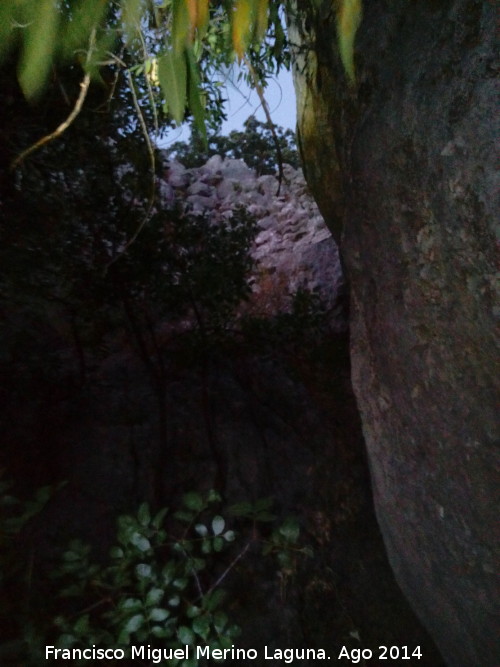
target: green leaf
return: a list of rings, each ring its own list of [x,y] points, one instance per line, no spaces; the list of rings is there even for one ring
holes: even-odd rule
[[[150,523],[151,517],[147,502],[140,505],[137,516],[139,522],[141,526],[146,527]]]
[[[201,135],[205,148],[208,146],[208,141],[205,121],[206,116],[202,100],[202,93],[198,65],[192,49],[187,49],[188,75],[189,82],[188,89],[188,96],[189,108],[193,116],[195,127]],[[208,502],[212,502],[209,494]]]
[[[172,549],[177,553],[181,553],[184,557],[193,550],[193,543],[187,540],[183,540],[180,542],[176,542],[172,545]]]
[[[44,486],[37,490],[35,497],[35,504],[41,506],[45,505],[52,495],[53,491],[51,486]]]
[[[62,589],[60,593],[61,597],[81,597],[83,594],[84,586],[79,584],[72,584]]]
[[[228,621],[228,618],[226,614],[220,611],[214,614],[213,619],[213,623],[215,628],[218,633],[221,633],[224,629]]]
[[[178,590],[183,590],[187,587],[188,581],[188,579],[184,578],[177,578],[172,582],[172,586]]]
[[[221,635],[220,640],[221,648],[223,649],[227,648],[227,649],[231,647],[233,641],[232,637],[225,635]]]
[[[162,572],[162,576],[164,585],[166,586],[170,584],[175,576],[176,571],[176,567],[174,563],[170,561],[163,567]]]
[[[206,564],[205,560],[202,558],[192,558],[189,563],[190,567],[190,569],[197,571],[199,571],[205,568]]]
[[[89,628],[89,616],[90,615],[86,614],[79,618],[76,622],[73,627],[73,631],[78,635],[83,635],[87,633]]]
[[[121,647],[123,646],[127,646],[130,642],[130,633],[123,629],[118,636],[117,645]]]
[[[57,648],[65,649],[66,648],[70,648],[74,645],[77,640],[75,636],[70,634],[65,634],[61,635],[58,639],[56,643]]]
[[[124,550],[119,547],[116,546],[111,548],[110,553],[110,557],[112,558],[119,559],[124,557],[124,552],[122,551]]]
[[[194,529],[196,533],[202,537],[205,537],[208,533],[208,528],[203,524],[197,524]]]
[[[212,519],[212,524],[211,524],[214,535],[219,535],[224,531],[225,525],[225,521],[223,517],[218,515]]]
[[[63,56],[68,59],[72,59],[76,51],[88,47],[89,37],[93,27],[99,25],[107,9],[106,4],[100,0],[79,0],[79,2],[72,2],[71,20],[66,22],[61,44]]]
[[[140,600],[136,598],[128,598],[119,604],[119,609],[121,610],[128,611],[140,609],[142,605]]]
[[[279,563],[282,568],[291,568],[293,565],[293,558],[289,552],[287,551],[282,551],[278,553],[277,554],[277,558]]]
[[[186,59],[184,53],[177,54],[173,51],[168,51],[158,58],[158,76],[163,94],[167,105],[168,111],[177,124],[181,124],[184,119],[186,103],[187,89],[187,74]],[[202,504],[201,495],[192,493],[185,495],[190,496],[198,495]],[[196,507],[185,504],[190,509],[197,509]]]
[[[180,510],[174,513],[174,518],[180,521],[187,523],[191,523],[195,517],[196,515],[191,512],[183,511],[184,510]]]
[[[154,528],[159,529],[165,517],[168,512],[168,508],[164,508],[158,512],[153,519],[151,523]]]
[[[121,0],[122,18],[126,32],[132,36],[135,36],[139,24],[141,19],[141,0]]]
[[[227,627],[225,631],[225,635],[233,639],[241,635],[241,629],[240,627],[236,625],[232,625],[232,626]]]
[[[298,539],[300,531],[300,528],[298,522],[295,518],[289,517],[285,521],[279,528],[279,533],[289,542],[295,543]]]
[[[222,602],[225,596],[225,592],[221,589],[216,589],[211,593],[206,595],[203,599],[203,606],[206,610],[210,611],[214,611]]]
[[[162,608],[156,608],[152,609],[149,615],[149,619],[153,621],[160,622],[166,619],[170,614],[171,613],[167,610]]]
[[[221,497],[219,493],[213,489],[211,489],[208,494],[207,498],[207,502],[210,503],[219,502],[221,501]]]
[[[14,6],[10,3],[2,2],[4,3],[0,3],[0,60],[2,60],[8,52],[14,39],[15,32],[12,28]]]
[[[164,544],[167,538],[167,534],[165,530],[161,529],[156,534],[156,541],[157,545],[161,545]]]
[[[134,532],[131,536],[129,540],[131,544],[135,546],[139,551],[144,552],[148,551],[151,547],[149,540],[138,532]]]
[[[193,621],[192,627],[193,631],[204,639],[206,639],[209,633],[210,629],[210,620],[206,615],[202,615],[195,618]]]
[[[124,628],[124,632],[131,633],[135,632],[145,623],[145,618],[143,614],[136,614],[129,619]]]
[[[164,595],[164,590],[159,588],[154,588],[150,589],[146,596],[146,605],[149,606],[157,605],[160,602]]]
[[[177,635],[180,642],[185,645],[189,645],[193,644],[195,640],[195,636],[192,630],[186,626],[180,626],[177,632]]]
[[[19,81],[24,93],[27,98],[36,97],[41,91],[45,84],[53,60],[59,23],[60,15],[57,5],[53,0],[38,0],[38,3],[30,3],[31,14],[28,19],[28,23],[24,30],[24,46],[19,69]]]
[[[222,551],[225,545],[225,540],[221,537],[215,537],[213,540],[213,547],[214,551],[218,553]]]
[[[235,504],[229,507],[228,512],[233,516],[250,516],[253,512],[253,507],[251,503],[245,501],[240,503]]]
[[[172,39],[174,51],[176,53],[181,53],[187,45],[189,40],[189,36],[191,31],[191,26],[187,2],[184,0],[172,0],[172,14],[173,18],[172,23]]]
[[[128,569],[124,569],[120,567],[115,566],[113,569],[114,579],[114,583],[115,587],[119,588],[123,588],[129,584],[130,579]]]
[[[151,634],[156,637],[159,638],[166,638],[170,636],[171,635],[171,631],[163,626],[156,626],[158,625],[151,627]]]
[[[195,605],[191,605],[187,608],[186,614],[188,618],[194,618],[200,614],[202,610],[201,609],[201,608]]]
[[[197,658],[195,657],[191,657],[187,659],[182,661],[179,665],[179,667],[198,667],[199,663]]]
[[[191,492],[183,495],[183,504],[189,509],[198,512],[202,511],[205,507],[205,503],[202,497],[199,493],[195,492]]]
[[[135,571],[137,576],[142,579],[147,579],[151,578],[152,570],[152,566],[146,563],[140,563],[135,567]]]
[[[223,538],[228,542],[231,542],[235,540],[235,532],[232,530],[228,530],[223,534]]]

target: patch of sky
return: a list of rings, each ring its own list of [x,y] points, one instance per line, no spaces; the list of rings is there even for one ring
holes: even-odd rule
[[[244,121],[251,115],[255,115],[258,120],[265,122],[266,118],[258,94],[242,80],[237,81],[237,69],[232,75],[228,74],[225,80],[227,102],[226,107],[227,120],[222,124],[221,135],[227,135],[233,130],[242,130]],[[286,129],[290,128],[295,131],[296,119],[296,102],[291,72],[282,69],[278,75],[270,79],[265,90],[265,96],[274,124]],[[160,143],[160,147],[166,148],[171,144],[178,141],[188,141],[190,134],[190,129],[187,123],[169,132]]]

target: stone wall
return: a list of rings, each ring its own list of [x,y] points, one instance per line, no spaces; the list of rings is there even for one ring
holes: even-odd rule
[[[241,207],[257,220],[257,233],[252,251],[255,267],[251,277],[252,295],[249,311],[254,314],[269,316],[281,311],[289,311],[293,296],[299,289],[308,290],[318,295],[327,310],[332,311],[332,325],[339,330],[345,328],[345,320],[340,309],[334,311],[343,292],[344,284],[337,246],[306,185],[302,172],[284,164],[284,182],[280,185],[276,177],[269,175],[259,176],[242,161],[214,156],[202,167],[187,169],[177,161],[166,162],[160,187],[163,205],[168,206],[182,201],[187,210],[200,214],[208,214],[215,223],[227,220],[235,208]]]

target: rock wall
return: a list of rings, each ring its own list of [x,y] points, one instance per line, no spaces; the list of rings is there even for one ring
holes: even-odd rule
[[[202,167],[187,169],[177,161],[166,162],[160,186],[163,206],[182,203],[188,211],[209,216],[214,224],[222,223],[230,218],[237,207],[243,208],[256,220],[257,232],[252,253],[255,263],[251,278],[252,296],[249,310],[256,315],[271,316],[281,311],[289,312],[293,296],[299,290],[308,290],[318,295],[327,310],[332,311],[332,325],[341,330],[345,328],[345,319],[340,308],[334,311],[343,292],[344,282],[337,246],[314,200],[309,192],[302,173],[289,165],[284,165],[284,181],[280,184],[274,175],[259,176],[241,160],[225,158],[215,155]]]
[[[339,231],[338,202],[342,202],[343,253],[351,289],[351,348],[354,384],[369,455],[377,516],[397,580],[433,636],[448,664],[458,667],[494,667],[500,654],[496,629],[498,601],[495,585],[495,534],[499,431],[498,408],[498,340],[494,332],[498,310],[498,251],[494,229],[500,207],[494,145],[498,135],[495,82],[498,71],[497,18],[493,2],[458,0],[451,2],[388,3],[368,1],[357,41],[358,84],[354,90],[347,87],[331,37],[335,29],[332,15],[314,15],[306,8],[293,20],[296,38],[315,47],[297,52],[295,72],[300,112],[303,99],[330,119],[329,136],[324,139],[325,123],[310,141],[310,112],[298,119],[308,178],[315,180],[311,186],[333,230]],[[322,180],[324,175],[341,169],[344,179]],[[336,148],[328,157],[317,147],[322,143]]]

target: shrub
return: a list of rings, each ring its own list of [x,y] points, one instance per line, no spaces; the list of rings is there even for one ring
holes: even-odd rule
[[[227,611],[230,601],[221,585],[249,550],[255,551],[260,546],[262,555],[275,554],[284,577],[293,573],[298,555],[309,554],[308,548],[299,548],[299,525],[294,519],[288,518],[265,538],[257,537],[256,522],[274,522],[277,518],[270,511],[271,499],[263,499],[254,503],[241,503],[227,509],[228,515],[248,529],[237,533],[220,514],[220,496],[212,490],[205,495],[195,492],[184,494],[180,510],[169,512],[166,508],[152,515],[147,504],[142,504],[135,515],[126,515],[118,519],[116,543],[110,550],[109,559],[101,563],[91,561],[91,547],[78,540],[73,540],[51,572],[51,580],[55,595],[44,601],[43,610],[51,623],[42,622],[36,609],[31,612],[21,599],[31,596],[26,586],[25,572],[13,567],[8,548],[2,552],[2,574],[15,575],[18,604],[4,610],[13,616],[24,639],[0,647],[0,657],[22,657],[24,664],[37,664],[45,658],[42,647],[48,645],[61,649],[87,649],[91,647],[123,649],[127,657],[131,645],[146,645],[152,648],[174,649],[190,645],[210,646],[210,650],[230,648],[241,630],[231,619]],[[27,502],[17,519],[2,514],[2,528],[12,526],[12,534],[18,534],[27,512],[36,506]],[[188,659],[172,658],[167,664],[182,667],[196,667],[201,663],[192,654]],[[2,486],[1,506],[13,505]],[[38,507],[49,497],[44,489]],[[74,660],[74,664],[86,664],[88,660]],[[20,510],[24,503],[15,503]]]

